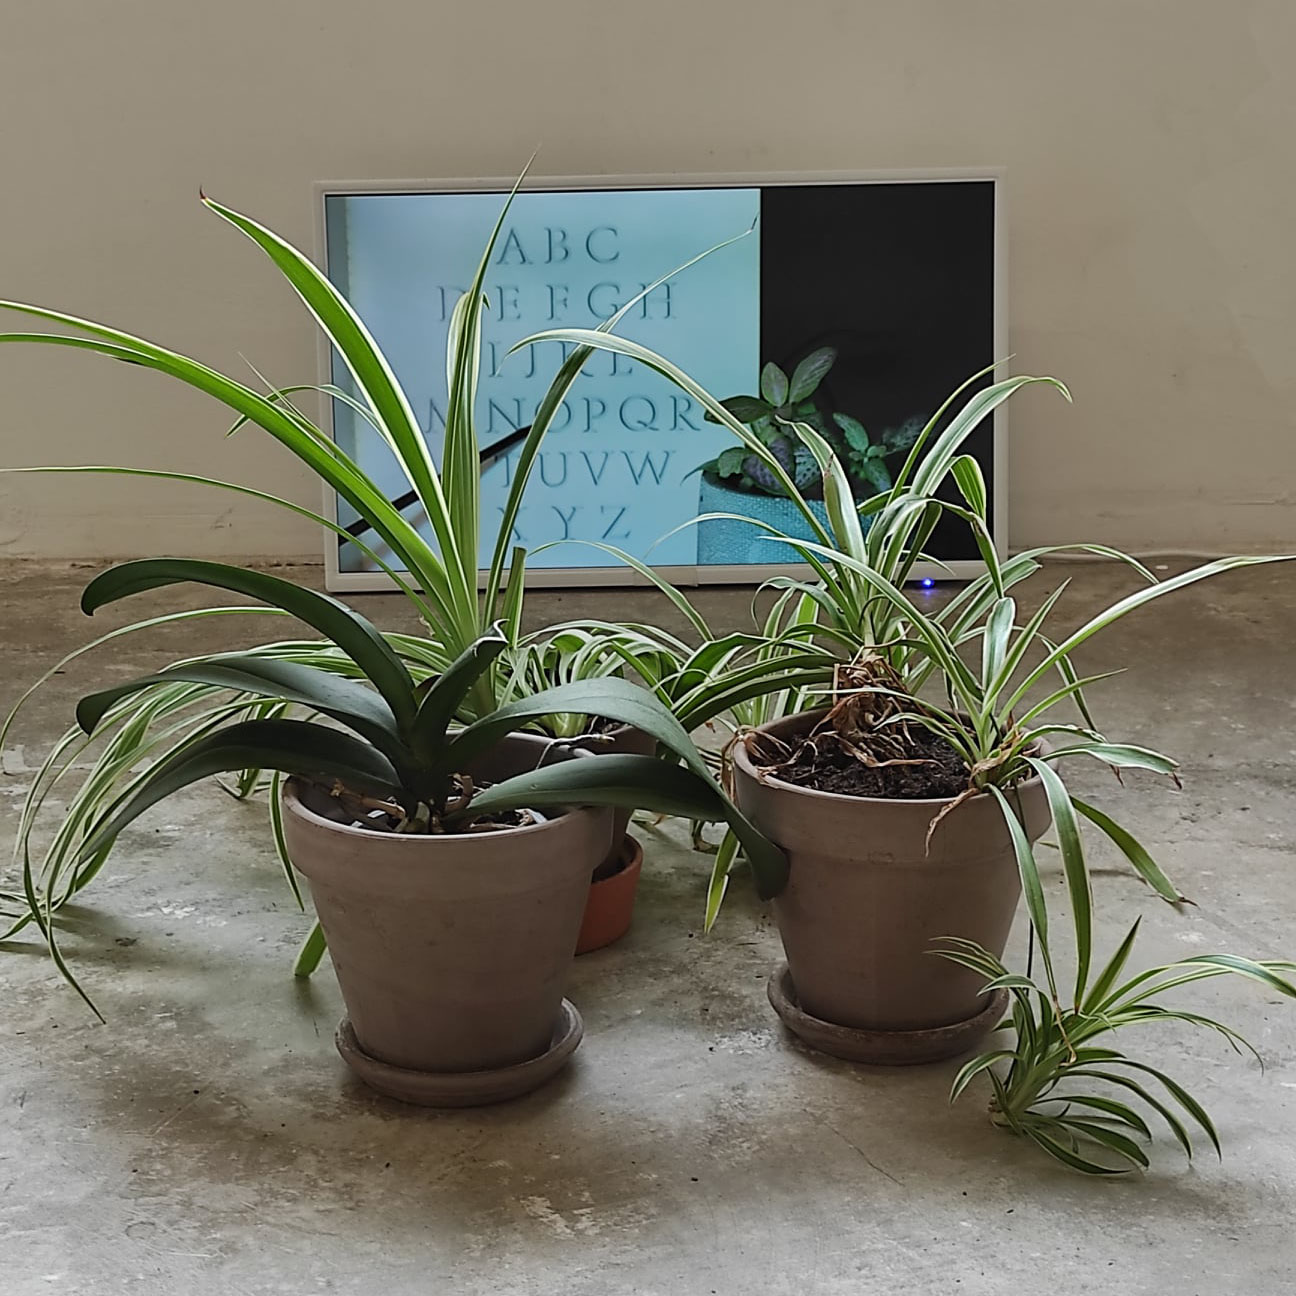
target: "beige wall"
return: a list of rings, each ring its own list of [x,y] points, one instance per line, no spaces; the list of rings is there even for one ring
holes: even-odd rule
[[[1296,542],[1296,6],[1289,0],[906,0],[902,2],[725,0],[567,0],[563,3],[417,0],[35,0],[6,6],[0,53],[0,293],[101,317],[236,371],[244,354],[279,382],[313,377],[314,336],[288,292],[250,246],[197,205],[198,185],[311,247],[314,180],[507,174],[539,143],[542,172],[579,173],[1005,166],[1008,178],[1012,345],[1018,370],[1055,372],[1074,387],[1075,407],[1029,392],[1013,407],[1011,540],[1014,545],[1092,537],[1133,547],[1264,548]],[[157,376],[71,353],[0,347],[0,464],[118,462],[223,475],[316,505],[317,486],[254,429],[227,442],[222,411]],[[308,524],[221,493],[124,480],[0,478],[0,556],[96,557],[172,552],[284,557],[319,553]]]

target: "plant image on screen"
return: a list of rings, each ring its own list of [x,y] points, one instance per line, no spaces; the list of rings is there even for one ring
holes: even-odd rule
[[[791,471],[818,521],[825,520],[823,490],[788,424],[803,421],[828,442],[860,500],[889,487],[909,446],[951,389],[1007,352],[996,317],[995,183],[970,182],[588,187],[578,183],[519,193],[511,205],[483,274],[479,382],[484,512],[499,517],[523,462],[520,442],[567,350],[550,339],[518,352],[518,338],[551,329],[592,328],[621,310],[620,334],[678,363],[713,392],[736,393],[725,405]],[[630,357],[595,353],[554,413],[513,521],[513,542],[528,548],[530,568],[575,571],[618,566],[617,550],[687,580],[686,569],[787,565],[753,521],[811,540],[808,524],[749,446],[741,449],[698,401]],[[421,436],[438,462],[445,434],[448,386],[439,356],[470,266],[489,233],[502,195],[485,191],[347,191],[325,195],[327,276],[364,318],[406,393]],[[426,540],[429,526],[383,448],[369,436],[344,364],[336,360],[326,380],[336,390],[331,421],[337,440]],[[382,569],[358,547],[330,542],[333,589],[380,588]],[[942,517],[931,540],[931,556],[948,563],[976,562],[978,553],[965,529]],[[979,462],[995,514],[994,420],[975,431],[965,451]],[[342,498],[336,520],[349,532],[364,522]],[[400,567],[379,536],[370,538],[383,562]],[[697,513],[736,515],[696,523]]]
[[[918,413],[872,435],[858,417],[834,408],[822,385],[837,360],[837,349],[825,345],[811,351],[788,373],[772,360],[765,364],[760,374],[760,395],[736,395],[721,402],[728,412],[745,424],[778,459],[821,521],[827,522],[822,475],[808,447],[796,436],[791,424],[801,422],[813,427],[832,447],[844,467],[856,498],[864,499],[893,485],[888,459],[906,453],[917,440],[926,418]],[[699,510],[707,518],[699,524],[699,547],[705,562],[750,562],[760,537],[751,520],[780,526],[799,538],[814,538],[782,485],[751,451],[742,445],[728,447],[702,465]]]

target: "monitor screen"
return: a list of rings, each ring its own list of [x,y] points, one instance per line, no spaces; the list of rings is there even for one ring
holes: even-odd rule
[[[554,327],[595,327],[655,280],[714,245],[734,239],[644,296],[616,330],[664,355],[718,398],[748,397],[742,415],[815,495],[815,475],[769,410],[794,410],[833,442],[861,499],[887,483],[923,424],[958,384],[995,361],[995,181],[796,183],[528,190],[514,198],[486,273],[478,432],[483,453],[483,566],[495,535],[491,525],[509,489],[517,448],[491,454],[507,433],[529,424],[563,357],[563,344],[550,342],[508,355],[520,338]],[[805,532],[805,523],[768,473],[687,394],[637,362],[599,352],[584,367],[543,444],[513,536],[530,551],[529,568],[578,574],[619,565],[599,544],[614,546],[687,579],[690,569],[738,580],[793,559],[760,528],[721,514],[758,519],[790,533]],[[326,192],[327,272],[364,318],[407,392],[435,456],[444,430],[447,323],[501,211],[503,192]],[[395,500],[407,486],[382,443],[349,406],[335,401],[333,434]],[[934,555],[950,562],[977,558],[974,545],[952,526],[933,537]],[[987,423],[969,444],[993,490],[993,428]],[[357,547],[342,541],[336,559],[341,575],[375,570]],[[340,523],[357,521],[339,500]],[[425,527],[414,505],[406,515]]]

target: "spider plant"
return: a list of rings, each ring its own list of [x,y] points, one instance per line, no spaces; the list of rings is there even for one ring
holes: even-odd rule
[[[849,705],[858,729],[883,734],[912,723],[938,734],[962,756],[969,780],[962,798],[988,792],[999,803],[1012,840],[1044,984],[1013,974],[985,949],[954,940],[940,952],[987,977],[987,988],[1010,990],[1015,1047],[982,1054],[962,1070],[953,1088],[956,1097],[977,1074],[991,1076],[994,1120],[1071,1167],[1091,1173],[1115,1173],[1148,1163],[1135,1138],[1148,1136],[1145,1122],[1124,1103],[1073,1082],[1086,1079],[1129,1090],[1163,1117],[1182,1146],[1192,1148],[1178,1117],[1127,1073],[1132,1070],[1151,1076],[1218,1147],[1218,1139],[1202,1107],[1165,1073],[1089,1041],[1133,1023],[1176,1020],[1214,1029],[1236,1044],[1241,1038],[1218,1021],[1156,1002],[1165,992],[1200,980],[1230,973],[1248,976],[1291,998],[1296,989],[1285,977],[1296,965],[1221,954],[1193,958],[1120,981],[1138,931],[1137,922],[1105,966],[1093,972],[1092,890],[1082,831],[1085,822],[1109,838],[1140,877],[1164,900],[1176,903],[1184,898],[1139,839],[1107,813],[1072,793],[1053,766],[1073,756],[1094,759],[1116,771],[1141,770],[1175,778],[1176,761],[1145,746],[1110,740],[1096,728],[1084,692],[1105,676],[1082,677],[1072,658],[1093,635],[1155,599],[1238,567],[1288,560],[1287,554],[1220,559],[1160,581],[1128,557],[1149,583],[1096,613],[1070,633],[1053,640],[1043,629],[1068,583],[1058,585],[1031,616],[1022,618],[1010,590],[1023,576],[1021,557],[1001,563],[992,550],[985,553],[987,572],[934,616],[863,558],[813,542],[787,540],[795,549],[857,575],[885,611],[891,640],[863,647],[839,677],[838,705]],[[1030,777],[1040,779],[1049,803],[1072,912],[1075,980],[1068,991],[1057,972],[1039,866],[1015,808],[1015,788]],[[984,524],[985,492],[974,464],[966,459],[952,468],[972,524]],[[944,706],[917,695],[927,685],[938,686]],[[1079,714],[1063,719],[1056,711],[1073,703]]]
[[[1225,973],[1247,976],[1290,998],[1296,989],[1284,976],[1296,963],[1260,962],[1226,954],[1196,957],[1120,980],[1138,933],[1136,922],[1106,964],[1093,971],[1092,890],[1081,825],[1087,823],[1110,839],[1140,877],[1168,902],[1184,898],[1141,841],[1108,814],[1072,793],[1053,766],[1070,757],[1092,758],[1115,770],[1144,770],[1175,778],[1175,761],[1141,745],[1110,740],[1095,728],[1083,692],[1103,676],[1082,677],[1071,658],[1091,636],[1154,599],[1238,567],[1285,560],[1285,556],[1234,557],[1205,564],[1153,583],[1118,600],[1055,642],[1042,629],[1066,587],[1063,581],[1024,622],[1008,589],[1014,580],[992,554],[982,583],[995,594],[983,616],[968,616],[975,592],[941,616],[929,616],[884,576],[846,554],[831,553],[831,560],[853,568],[895,615],[901,669],[881,668],[880,657],[858,656],[846,679],[863,726],[884,730],[913,722],[941,735],[962,757],[969,774],[965,798],[985,791],[999,803],[1012,839],[1043,984],[1011,972],[987,950],[954,940],[940,952],[987,977],[987,988],[1010,991],[1015,1046],[982,1054],[962,1069],[951,1091],[956,1098],[976,1075],[990,1076],[994,1120],[1072,1168],[1095,1174],[1118,1173],[1149,1164],[1138,1139],[1150,1136],[1144,1118],[1102,1088],[1124,1088],[1162,1117],[1189,1156],[1192,1144],[1178,1116],[1129,1072],[1150,1076],[1219,1150],[1218,1138],[1202,1106],[1166,1073],[1092,1041],[1130,1024],[1174,1020],[1215,1030],[1237,1045],[1245,1041],[1215,1019],[1157,1002],[1166,991]],[[1057,972],[1040,869],[1015,807],[1014,789],[1032,776],[1041,780],[1049,803],[1072,913],[1076,975],[1068,991]],[[969,471],[960,477],[971,510],[984,507],[975,479]],[[938,682],[947,702],[944,707],[914,696],[928,682]],[[1079,717],[1063,720],[1054,713],[1066,702],[1077,705]]]
[[[352,679],[286,659],[231,652],[201,658],[85,696],[77,707],[77,722],[88,735],[122,699],[159,684],[198,685],[254,700],[259,713],[246,718],[246,701],[236,701],[154,764],[90,824],[74,858],[75,866],[92,865],[133,819],[175,791],[214,774],[256,769],[317,779],[364,825],[399,832],[450,833],[483,816],[519,808],[605,804],[641,808],[698,819],[723,818],[738,832],[764,886],[778,889],[787,865],[780,852],[757,833],[724,794],[681,726],[647,690],[615,678],[576,679],[517,698],[464,726],[452,727],[466,694],[510,645],[502,626],[496,626],[467,647],[444,673],[418,684],[375,626],[336,600],[262,572],[199,560],[146,559],[115,566],[92,580],[82,595],[85,613],[143,591],[191,581],[263,601],[311,626],[353,663],[361,679]],[[464,771],[503,737],[540,718],[571,714],[603,716],[644,730],[683,764],[641,756],[610,756],[549,764],[481,790]],[[27,871],[25,897],[61,972],[77,986],[58,947],[48,896],[60,894],[60,877],[48,878],[44,902]],[[285,719],[277,711],[290,704],[320,719]]]
[[[1072,756],[1097,760],[1115,770],[1144,770],[1176,779],[1174,760],[1145,746],[1108,739],[1095,725],[1085,692],[1106,676],[1083,676],[1073,658],[1094,634],[1156,599],[1235,568],[1290,559],[1290,555],[1226,557],[1160,581],[1136,559],[1103,545],[1041,547],[1001,560],[992,543],[987,520],[987,490],[979,468],[959,447],[977,423],[1024,384],[1045,383],[1070,396],[1057,380],[1021,377],[983,387],[940,429],[957,391],[921,432],[890,489],[860,503],[833,449],[814,428],[794,420],[785,425],[813,455],[822,477],[829,526],[820,524],[791,481],[779,483],[801,510],[814,538],[793,538],[759,522],[771,543],[790,547],[811,569],[814,579],[775,578],[776,601],[764,625],[767,657],[819,647],[836,663],[833,686],[766,690],[765,719],[833,701],[849,708],[855,723],[884,738],[913,723],[940,735],[960,754],[969,775],[965,798],[985,792],[999,803],[1012,839],[1044,985],[1012,973],[985,949],[953,940],[940,952],[987,976],[988,987],[1011,990],[1016,1045],[974,1058],[955,1080],[954,1097],[983,1072],[992,1078],[994,1119],[1070,1166],[1096,1174],[1148,1164],[1132,1135],[1145,1137],[1145,1122],[1127,1106],[1103,1094],[1075,1089],[1074,1080],[1091,1079],[1131,1091],[1165,1119],[1181,1145],[1192,1151],[1180,1119],[1127,1073],[1150,1074],[1218,1147],[1217,1136],[1202,1108],[1170,1077],[1090,1040],[1139,1021],[1174,1020],[1212,1028],[1239,1044],[1237,1035],[1220,1022],[1156,1002],[1164,992],[1221,974],[1245,975],[1291,998],[1296,990],[1283,975],[1296,965],[1220,955],[1202,956],[1119,980],[1137,935],[1137,922],[1102,970],[1093,974],[1092,892],[1082,833],[1084,823],[1106,836],[1157,895],[1174,904],[1185,898],[1142,843],[1105,811],[1074,796],[1053,767]],[[1124,562],[1146,583],[1061,637],[1046,633],[1046,623],[1067,587],[1064,580],[1029,617],[1020,616],[1012,588],[1042,569],[1040,560],[1065,548]],[[1040,778],[1049,803],[1072,910],[1076,968],[1069,994],[1059,983],[1038,862],[1014,806],[1016,787],[1029,778]],[[939,610],[930,613],[904,588],[942,511],[954,514],[969,527],[987,569]],[[593,338],[584,330],[558,330],[542,336],[619,351],[668,376],[753,449],[729,411],[670,362],[623,338]],[[714,921],[741,844],[729,834],[717,856],[707,907],[707,926]],[[955,500],[937,494],[949,479],[958,490]],[[1116,1166],[1095,1159],[1094,1148],[1116,1156]]]
[[[504,204],[468,290],[453,311],[446,344],[448,396],[443,452],[436,462],[393,370],[354,308],[304,254],[253,219],[204,196],[206,208],[252,242],[284,277],[328,340],[347,375],[345,387],[300,385],[260,390],[171,349],[109,326],[37,305],[0,300],[0,308],[57,325],[66,332],[0,332],[0,343],[33,344],[85,351],[160,373],[211,396],[235,414],[232,432],[253,424],[287,448],[354,509],[364,527],[345,528],[307,508],[244,484],[185,473],[104,464],[5,470],[122,475],[202,485],[269,502],[307,518],[361,551],[389,576],[420,617],[426,635],[387,637],[414,681],[442,673],[494,625],[501,625],[512,649],[520,645],[526,552],[511,543],[513,527],[543,439],[591,348],[575,347],[558,370],[528,429],[521,429],[510,489],[495,530],[484,591],[478,592],[481,456],[476,419],[484,279],[513,195]],[[85,753],[84,734],[72,729],[59,740],[35,779],[20,818],[15,851],[45,912],[56,909],[94,878],[104,859],[82,860],[80,846],[102,808],[135,780],[138,761],[161,758],[210,724],[258,715],[256,699],[203,684],[168,679],[118,702],[103,719],[116,730],[63,810],[63,817],[34,873],[29,859],[38,812],[57,788],[60,792]],[[374,480],[301,409],[296,398],[302,392],[347,404],[390,453],[410,489],[392,502]],[[519,683],[506,654],[491,660],[459,701],[458,720],[468,723],[492,712]],[[354,676],[356,665],[332,644],[292,642],[261,645],[250,654]],[[14,934],[34,919],[25,895],[0,892],[0,939]],[[641,299],[692,261],[645,288],[599,327],[610,332]],[[247,610],[233,608],[174,613],[167,622]],[[407,519],[404,509],[415,508],[429,519],[427,537]],[[152,618],[93,642],[88,648],[160,622]],[[234,789],[246,795],[259,781],[249,770]],[[0,744],[7,734],[30,689],[0,728]],[[361,536],[369,530],[377,537],[372,548]]]
[[[742,687],[741,708],[719,706],[721,690],[733,688],[731,680],[676,671],[666,691],[678,715],[709,718],[728,711],[742,728],[821,705],[843,665],[864,658],[881,663],[903,687],[917,689],[936,667],[910,636],[903,588],[920,562],[935,562],[924,550],[943,512],[953,513],[969,527],[987,568],[931,620],[960,643],[976,634],[976,627],[1002,592],[1040,570],[1042,556],[1067,548],[1128,561],[1150,580],[1142,565],[1103,545],[1075,545],[1033,549],[1001,563],[995,551],[986,515],[988,495],[977,462],[960,449],[985,418],[1025,386],[1044,385],[1071,399],[1064,385],[1049,377],[1016,376],[978,386],[991,375],[993,367],[973,375],[938,408],[920,430],[888,489],[864,500],[855,499],[845,470],[829,442],[809,424],[793,421],[784,425],[812,455],[820,478],[828,522],[822,523],[781,461],[733,412],[671,361],[630,339],[583,329],[557,329],[534,335],[517,346],[549,340],[621,353],[666,377],[700,403],[710,419],[726,427],[765,467],[802,516],[812,538],[800,541],[763,522],[743,518],[764,532],[774,554],[778,545],[791,546],[810,570],[810,579],[777,575],[761,587],[774,597],[753,635],[741,647],[748,682]],[[732,871],[742,862],[738,842],[730,833],[716,856],[703,921],[709,931],[718,917]],[[1077,683],[1065,654],[1054,665],[1066,685]],[[964,492],[963,502],[946,498],[951,480]],[[898,603],[880,595],[874,577],[897,595]],[[705,514],[694,522],[737,515]],[[1081,682],[1074,695],[1085,705]]]
[[[1153,1133],[1138,1105],[1162,1119],[1189,1160],[1194,1155],[1193,1128],[1203,1132],[1218,1156],[1222,1153],[1219,1135],[1206,1109],[1188,1090],[1165,1071],[1098,1042],[1125,1026],[1178,1023],[1218,1033],[1237,1051],[1247,1051],[1260,1061],[1259,1053],[1237,1032],[1217,1019],[1157,1002],[1165,993],[1198,981],[1225,975],[1242,975],[1287,998],[1296,998],[1295,963],[1283,960],[1256,961],[1227,954],[1201,955],[1150,968],[1121,980],[1140,927],[1137,920],[1105,964],[1079,986],[1070,1006],[1060,1007],[1050,985],[1009,971],[1000,961],[973,943],[950,939],[938,953],[986,977],[986,993],[1002,989],[1011,995],[1011,1013],[1000,1028],[1013,1030],[1013,1046],[988,1050],[964,1064],[952,1084],[950,1098],[955,1102],[977,1076],[987,1076],[992,1087],[991,1122],[1028,1140],[1062,1164],[1090,1175],[1117,1175],[1150,1166],[1145,1144]],[[1083,964],[1090,964],[1089,932],[1077,926],[1074,944]]]
[[[385,559],[351,531],[303,507],[248,486],[183,473],[100,465],[20,470],[107,473],[202,484],[258,498],[303,515],[359,548],[393,580],[428,628],[426,650],[443,669],[497,621],[515,642],[519,635],[526,553],[511,543],[514,525],[542,440],[591,349],[578,347],[562,364],[518,448],[510,489],[496,529],[484,590],[478,593],[478,558],[481,527],[480,456],[476,417],[485,275],[513,195],[502,209],[467,292],[460,298],[450,320],[447,343],[448,402],[442,455],[438,465],[392,368],[352,306],[308,258],[268,228],[204,196],[206,208],[251,240],[282,274],[324,334],[348,374],[348,388],[302,384],[262,392],[186,356],[109,326],[32,304],[0,300],[0,308],[56,323],[70,333],[0,332],[0,343],[24,343],[84,350],[162,373],[215,398],[238,416],[231,432],[253,423],[303,461],[362,518],[391,556]],[[425,538],[352,458],[298,408],[291,397],[305,390],[345,403],[387,448],[410,489],[402,498],[427,517],[430,536]],[[464,701],[465,718],[494,706],[497,676],[493,669],[481,675]],[[684,267],[679,267],[631,300],[599,327],[610,331],[642,297]]]

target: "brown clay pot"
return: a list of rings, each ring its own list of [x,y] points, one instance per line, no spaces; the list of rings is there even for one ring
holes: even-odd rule
[[[957,936],[977,941],[993,954],[1002,956],[1020,895],[1020,879],[1011,842],[998,802],[988,793],[971,798],[944,817],[925,848],[928,827],[947,801],[858,798],[801,788],[757,773],[747,743],[738,743],[734,752],[737,802],[760,829],[787,852],[790,865],[789,885],[773,903],[800,1011],[822,1022],[869,1032],[928,1032],[986,1016],[982,977],[930,952],[940,937]],[[1019,787],[1025,830],[1033,842],[1051,823],[1046,798],[1038,778]],[[789,717],[760,730],[787,742],[809,731],[824,711]],[[975,1041],[960,1037],[964,1049]]]
[[[289,779],[284,790],[284,822],[289,854],[308,879],[358,1047],[372,1060],[411,1072],[486,1072],[523,1063],[549,1051],[562,1015],[563,993],[587,897],[591,872],[607,852],[612,816],[606,808],[574,810],[528,828],[467,835],[397,835],[370,831],[331,819],[332,800],[309,783]],[[533,767],[543,746],[508,738],[471,773],[497,780]]]
[[[576,955],[582,955],[612,944],[624,936],[630,927],[643,858],[643,848],[635,838],[627,834],[623,836],[618,858],[619,868],[609,875],[591,883],[576,947]]]

